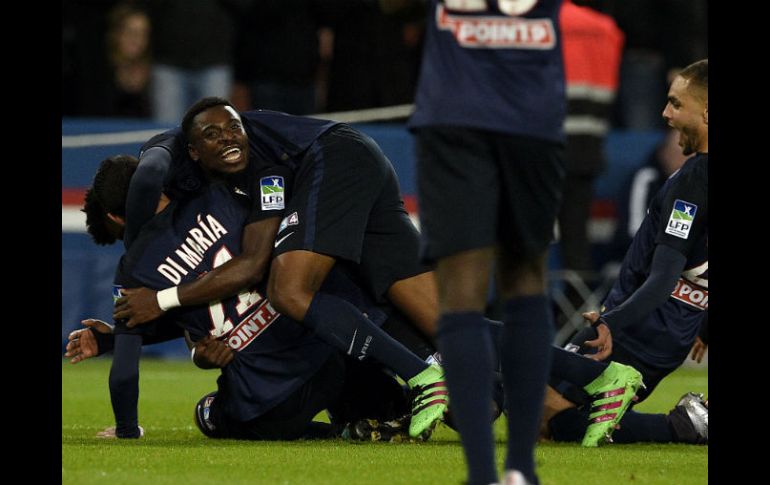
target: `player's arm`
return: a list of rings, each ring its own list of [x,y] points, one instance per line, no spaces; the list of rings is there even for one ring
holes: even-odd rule
[[[705,315],[698,335],[696,338],[691,351],[691,359],[700,364],[707,351],[708,345],[708,311],[704,311]]]
[[[203,304],[235,295],[245,288],[249,288],[261,281],[266,274],[273,248],[273,243],[281,218],[277,216],[251,223],[245,226],[242,238],[242,253],[197,279],[191,282],[157,292],[147,288],[123,289],[123,296],[117,302],[112,317],[116,319],[127,319],[127,325],[130,327],[150,321],[163,315],[165,311],[180,306],[189,306]]]
[[[142,340],[141,335],[122,333],[115,335],[115,342],[113,358],[109,379],[110,397],[116,424],[114,434],[118,438],[139,438],[142,434],[138,424],[139,367],[139,359],[141,354]]]
[[[274,242],[283,214],[283,209],[267,210],[261,207],[261,201],[257,197],[243,231],[241,253],[225,263],[193,281],[157,292],[146,288],[124,289],[122,297],[117,300],[113,315],[115,319],[126,319],[129,328],[159,317],[166,311],[175,307],[198,305],[229,297],[262,281],[266,275],[269,267]],[[285,167],[274,167],[259,174],[257,180],[267,173],[276,174],[285,180],[285,188],[291,184],[291,173]]]
[[[107,353],[114,349],[114,343],[113,326],[103,321],[96,319],[86,319],[80,322],[86,327],[69,333],[65,356],[70,359],[71,364],[76,364],[81,361]],[[151,335],[142,335],[142,345],[151,345],[183,337],[183,331],[180,326],[169,323],[163,323],[157,327],[157,331]]]
[[[598,322],[607,324],[611,331],[616,331],[636,323],[646,317],[655,309],[667,301],[685,267],[687,259],[682,253],[666,245],[659,244],[655,247],[650,274],[642,285],[625,301],[620,305],[601,315]]]
[[[154,216],[162,191],[164,181],[171,167],[172,157],[170,152],[161,147],[151,147],[141,154],[139,164],[131,179],[127,196],[126,207],[126,224],[124,236],[124,245],[129,247],[140,231],[142,226]]]
[[[655,241],[656,245],[654,251],[649,275],[643,283],[626,301],[602,315],[599,321],[609,325],[610,330],[615,331],[634,324],[645,318],[655,309],[667,301],[687,263],[687,256],[707,232],[707,166],[697,165],[674,180],[662,199],[660,216],[661,222]],[[678,221],[674,213],[684,200],[694,215],[686,232],[671,226]]]
[[[227,346],[225,342],[219,340],[210,335],[198,340],[197,342],[193,342],[188,332],[185,330],[185,341],[188,347],[191,351],[191,357],[194,364],[201,369],[206,369],[223,368],[232,361],[235,355],[233,351]]]

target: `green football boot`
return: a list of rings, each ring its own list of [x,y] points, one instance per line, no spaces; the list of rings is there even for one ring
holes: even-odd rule
[[[614,362],[610,362],[607,369],[593,381],[584,387],[585,391],[590,395],[592,400],[589,418],[589,424],[582,441],[582,447],[596,447],[605,442],[612,442],[611,436],[615,428],[630,405],[639,387],[643,386],[641,373],[632,367]]]
[[[427,440],[438,422],[442,419],[448,404],[448,393],[442,368],[436,365],[429,365],[426,369],[411,379],[407,383],[411,391],[410,396],[412,400],[412,415],[408,434],[413,438]]]

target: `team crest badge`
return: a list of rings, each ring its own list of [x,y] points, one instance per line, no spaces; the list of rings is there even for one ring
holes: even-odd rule
[[[688,238],[690,230],[693,224],[696,213],[698,209],[696,205],[682,200],[676,199],[666,228],[665,233],[684,239]]]
[[[282,176],[270,176],[260,178],[261,204],[262,210],[283,210],[285,207],[285,193],[284,180]]]

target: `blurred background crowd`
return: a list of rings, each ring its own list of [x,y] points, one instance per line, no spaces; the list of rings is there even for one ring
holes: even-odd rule
[[[425,19],[425,3],[416,0],[63,0],[62,50],[63,115],[70,117],[126,117],[177,123],[186,107],[205,94],[229,97],[239,109],[266,108],[302,115],[412,103],[417,78]],[[575,0],[575,4],[588,6],[612,17],[624,35],[619,86],[611,121],[613,128],[637,130],[663,129],[660,112],[671,72],[707,55],[707,0]]]

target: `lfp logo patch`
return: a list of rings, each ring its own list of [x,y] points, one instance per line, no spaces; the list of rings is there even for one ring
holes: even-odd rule
[[[676,199],[674,203],[674,207],[671,214],[666,228],[665,233],[684,239],[687,239],[697,211],[697,206],[688,202]]]
[[[270,176],[260,178],[261,202],[261,206],[262,210],[283,210],[285,207],[285,195],[284,180],[282,176]]]

